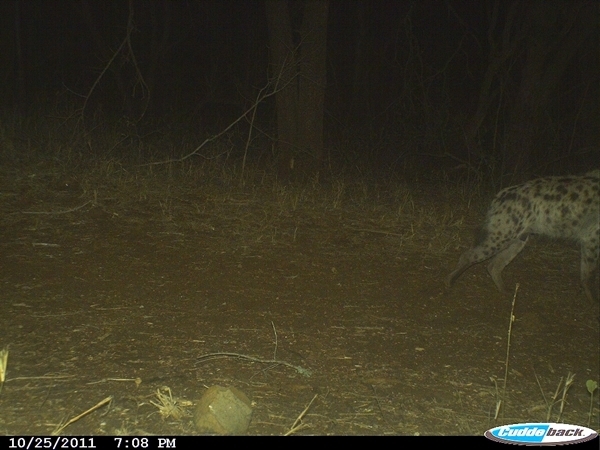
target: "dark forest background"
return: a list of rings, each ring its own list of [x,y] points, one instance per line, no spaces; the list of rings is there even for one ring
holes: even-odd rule
[[[111,153],[159,160],[209,156],[211,146],[200,144],[225,139],[231,143],[227,157],[266,166],[282,179],[295,179],[350,168],[384,177],[402,170],[463,170],[506,183],[535,175],[584,171],[597,166],[600,158],[600,3],[594,0],[406,0],[242,0],[169,1],[165,0],[78,1],[8,0],[0,2],[0,99],[4,128],[28,152],[48,129],[61,129],[65,144],[83,158]],[[122,137],[108,148],[93,144],[108,129]],[[169,136],[174,144],[169,148],[151,147],[157,136]]]

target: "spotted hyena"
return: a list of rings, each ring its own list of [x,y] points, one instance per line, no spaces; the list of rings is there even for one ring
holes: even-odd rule
[[[600,187],[600,170],[594,170],[579,176],[563,176],[534,179],[524,184],[506,188],[498,193],[491,205],[475,246],[462,254],[456,268],[445,280],[448,287],[466,270],[472,265],[490,259],[487,269],[498,289],[504,292],[504,287],[501,275],[502,271],[517,255],[525,246],[530,235],[537,234],[555,238],[564,238],[574,240],[581,245],[581,282],[586,296],[591,300],[597,294],[597,287],[591,291],[592,275],[598,264],[599,255],[600,215],[599,209]]]

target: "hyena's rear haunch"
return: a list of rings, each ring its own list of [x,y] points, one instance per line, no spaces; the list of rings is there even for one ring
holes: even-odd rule
[[[555,238],[564,238],[574,240],[581,245],[581,282],[586,296],[591,300],[598,295],[597,287],[592,291],[591,285],[593,273],[598,264],[599,255],[600,215],[600,170],[594,170],[580,176],[571,176],[549,177],[532,180],[524,184],[506,188],[498,193],[491,205],[475,246],[461,255],[457,267],[446,279],[446,285],[450,287],[462,273],[474,264],[490,259],[487,269],[498,289],[504,292],[504,287],[501,275],[502,271],[516,256],[523,248],[531,234],[537,234]]]

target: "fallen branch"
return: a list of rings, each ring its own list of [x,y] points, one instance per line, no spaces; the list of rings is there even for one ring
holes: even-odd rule
[[[265,359],[257,358],[237,353],[225,352],[219,352],[217,353],[212,353],[203,355],[198,357],[198,361],[211,359],[231,357],[254,362],[265,364],[283,365],[292,368],[302,375],[306,377],[310,377],[313,373],[311,371],[300,366],[294,365],[285,361],[278,360],[274,359]]]

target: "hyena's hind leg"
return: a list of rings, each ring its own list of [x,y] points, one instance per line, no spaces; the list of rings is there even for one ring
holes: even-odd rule
[[[505,292],[504,285],[501,275],[504,268],[521,252],[528,240],[528,236],[523,240],[518,238],[512,241],[508,245],[508,247],[501,251],[495,256],[491,260],[487,267],[488,272],[491,276],[498,290],[503,293]]]
[[[469,268],[473,265],[489,259],[490,255],[486,250],[486,246],[480,245],[469,249],[461,254],[457,265],[454,271],[449,274],[445,279],[445,283],[448,288],[452,286],[457,279]]]
[[[499,291],[503,292],[504,288],[501,276],[502,271],[521,251],[527,242],[528,236],[522,239],[515,239],[505,242],[498,243],[494,248],[500,248],[501,250],[494,252],[489,251],[491,247],[490,243],[485,241],[481,244],[468,250],[462,254],[455,270],[447,276],[445,283],[448,288],[469,268],[473,265],[484,261],[492,257],[487,269]]]
[[[592,291],[593,277],[594,273],[598,267],[599,258],[598,251],[598,239],[594,240],[591,242],[581,242],[581,284],[585,294],[589,301],[593,303],[595,298],[597,299],[599,295],[598,290],[599,286],[595,283],[594,289]]]
[[[451,287],[458,277],[471,266],[478,262],[478,255],[475,253],[476,247],[470,249],[466,251],[460,256],[459,261],[455,270],[448,275],[445,280],[445,284],[448,288]]]

